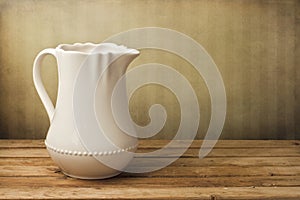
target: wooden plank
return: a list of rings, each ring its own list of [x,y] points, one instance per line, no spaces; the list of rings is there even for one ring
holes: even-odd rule
[[[0,166],[6,165],[15,166],[56,166],[55,164],[50,157],[44,158],[24,158],[20,157],[14,158],[2,158],[4,157],[0,158]]]
[[[193,167],[216,166],[300,166],[300,157],[245,157],[205,157],[204,159],[192,158],[180,158],[173,163],[172,162],[171,166],[189,167]],[[146,158],[135,158],[132,162],[132,164],[136,163],[141,164],[139,163],[144,163],[145,166],[157,166],[157,162],[159,164],[163,158],[148,159]],[[1,160],[0,158],[0,162],[1,164]]]
[[[281,166],[282,167],[277,166],[273,167],[265,166],[256,167],[258,166],[215,166],[193,167],[177,167],[170,166],[154,172],[148,173],[134,174],[128,173],[124,173],[120,176],[150,177],[208,177],[241,176],[300,176],[300,166],[293,166],[289,167]],[[17,176],[23,177],[26,176],[62,176],[58,167],[54,166],[20,166],[2,165],[0,168],[0,176],[6,177]],[[134,167],[130,168],[134,170]],[[147,169],[147,167],[144,168]]]
[[[237,149],[213,149],[207,157],[254,157],[252,156],[259,157],[296,157],[300,156],[300,148],[244,148]],[[0,157],[22,157],[26,158],[31,157],[49,157],[48,151],[44,148],[17,148],[15,149],[5,148],[0,150]],[[183,156],[186,157],[198,157],[198,149],[188,149]],[[168,149],[168,153],[164,156],[171,157],[177,157],[179,154],[178,149]],[[148,149],[138,149],[137,153],[138,152],[150,152],[158,149]],[[143,157],[152,157],[149,155],[143,155]]]
[[[7,177],[11,176],[15,177],[20,176],[20,177],[29,176],[60,176],[63,174],[57,174],[57,172],[60,172],[60,169],[56,166],[16,166],[6,165],[2,165],[1,167],[0,165],[0,176]]]
[[[199,187],[157,187],[151,188],[147,187],[133,188],[135,187],[119,188],[118,187],[112,188],[103,188],[81,187],[68,188],[64,187],[40,187],[29,186],[25,187],[10,187],[0,188],[0,198],[5,199],[198,199],[202,200],[217,199],[258,199],[263,200],[268,199],[277,200],[288,199],[299,200],[300,196],[300,187],[227,187],[207,187],[203,188]]]
[[[0,149],[0,157],[20,157],[24,158],[31,157],[49,157],[49,155],[46,149],[44,148],[18,148],[14,149],[7,148],[3,149]]]
[[[1,140],[0,141],[0,148],[20,148],[18,147],[24,148],[28,147],[33,148],[43,148],[45,147],[44,140],[19,140],[7,139],[3,139]]]
[[[214,148],[258,148],[256,147],[263,148],[284,148],[299,147],[300,145],[300,140],[218,140]],[[169,140],[139,140],[139,148],[160,148],[164,146],[170,142]],[[204,140],[194,140],[191,145],[190,148],[200,148],[203,141]],[[182,143],[183,144],[187,143],[184,141],[178,141],[177,143],[178,147],[182,147]]]
[[[171,166],[188,167],[192,167],[215,166],[300,166],[300,157],[275,157],[277,158],[271,157],[239,157],[241,158],[233,157],[215,157],[213,158],[207,157],[203,159],[191,158],[181,158],[172,163]],[[4,165],[17,166],[56,166],[50,158],[27,158],[25,159],[21,157],[13,158],[3,158],[3,156],[0,160],[0,166]],[[157,158],[157,162],[154,162],[152,159],[150,160],[142,158],[137,158],[132,161],[132,163],[136,162],[140,163],[141,162],[145,163],[145,165],[154,166],[159,163],[162,158]]]
[[[175,177],[146,177],[148,178],[140,177],[131,177],[119,176],[115,178],[108,179],[102,180],[84,180],[76,179],[65,176],[59,176],[57,177],[1,177],[0,187],[21,187],[25,186],[48,187],[59,187],[57,186],[66,187],[87,187],[102,188],[104,187],[109,188],[122,187],[126,188],[129,185],[134,185],[134,187],[146,187],[146,186],[150,188],[159,186],[168,187],[233,187],[237,186],[242,187],[248,187],[252,186],[259,187],[268,187],[272,186],[283,187],[300,187],[300,176],[271,176],[249,177]]]
[[[286,167],[272,167],[262,166],[258,167],[254,166],[253,167],[243,166],[244,167],[238,166],[215,166],[211,167],[207,166],[201,167],[187,167],[183,168],[170,166],[154,172],[141,174],[129,174],[125,173],[122,175],[127,176],[152,177],[211,177],[234,176],[296,176],[300,175],[300,166]]]
[[[295,157],[300,156],[300,148],[243,148],[235,149],[231,148],[225,149],[221,149],[215,148],[217,149],[212,149],[212,150],[208,155],[207,157],[251,157],[255,156],[256,157],[277,157],[279,156],[284,157],[282,156],[289,157]],[[180,152],[178,148],[169,148],[171,149],[166,149],[166,152],[165,157],[178,157]],[[199,149],[188,149],[183,155],[183,157],[193,157],[198,158]],[[158,150],[153,148],[153,149],[147,148],[149,149],[138,149],[137,152],[138,153],[152,152]],[[142,155],[139,157],[156,157],[158,156],[146,155]],[[162,157],[164,156],[160,156],[158,157]]]
[[[219,140],[214,148],[255,148],[260,147],[267,148],[289,148],[297,146],[300,146],[300,140]],[[0,141],[0,148],[27,148],[25,147],[34,148],[39,148],[39,147],[43,148],[45,147],[44,142],[44,140],[7,140],[3,139],[1,140]],[[139,140],[139,148],[160,148],[164,146],[170,142],[170,140]],[[202,140],[194,140],[192,143],[191,148],[200,148],[202,143]],[[181,146],[182,141],[180,142],[176,142],[178,143],[178,147],[182,147]]]

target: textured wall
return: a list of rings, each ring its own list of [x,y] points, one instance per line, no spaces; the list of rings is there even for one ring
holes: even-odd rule
[[[299,41],[300,3],[295,0],[251,0],[247,1],[233,0],[179,0],[175,1],[167,0],[134,0],[66,1],[0,0],[0,138],[44,138],[46,134],[49,124],[45,111],[34,88],[32,80],[32,66],[33,60],[37,53],[44,48],[56,46],[60,43],[89,42],[99,42],[114,34],[133,28],[151,26],[157,26],[173,29],[187,34],[204,46],[218,66],[224,80],[228,99],[228,108],[225,126],[221,138],[245,139],[292,138],[299,137],[300,107]],[[174,95],[162,87],[151,85],[142,88],[134,94],[131,100],[130,109],[133,118],[139,125],[147,124],[149,119],[146,113],[150,105],[154,103],[160,103],[165,106],[168,112],[168,119],[164,128],[155,138],[171,138],[177,130],[180,118],[179,105]],[[172,66],[188,79],[196,91],[200,103],[201,119],[198,137],[202,139],[208,126],[210,115],[210,102],[207,89],[202,79],[188,63],[175,55],[166,52],[150,50],[143,50],[141,55],[131,66],[148,62],[158,62]],[[57,75],[54,58],[50,57],[44,61],[43,76],[45,84],[52,99],[55,100],[57,85]]]

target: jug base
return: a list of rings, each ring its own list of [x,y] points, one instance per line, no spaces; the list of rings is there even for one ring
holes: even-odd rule
[[[63,171],[62,172],[63,174],[69,177],[78,179],[91,180],[102,179],[106,179],[114,177],[120,174],[121,173],[123,172],[119,172],[119,171],[114,174],[113,174],[106,176],[95,176],[91,177],[85,176],[80,176],[69,174]]]
[[[124,169],[132,159],[133,155],[126,153],[127,149],[134,150],[136,149],[136,145],[133,147],[129,147],[124,150],[114,154],[108,155],[109,154],[95,156],[92,154],[87,153],[78,155],[79,150],[75,151],[78,153],[74,154],[71,150],[61,150],[54,148],[46,142],[45,142],[49,154],[53,161],[58,165],[61,170],[61,172],[67,176],[80,179],[104,179],[116,176],[122,172],[122,169]],[[114,169],[102,163],[100,157],[105,157],[105,159],[109,159],[112,163],[118,169]]]

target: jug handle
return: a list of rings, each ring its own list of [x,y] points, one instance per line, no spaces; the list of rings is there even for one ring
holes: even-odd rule
[[[33,78],[34,84],[40,98],[45,108],[49,118],[49,119],[51,123],[54,113],[55,109],[51,100],[49,96],[46,91],[41,78],[40,72],[41,64],[43,60],[46,55],[53,55],[57,59],[55,49],[49,48],[50,49],[45,49],[40,52],[36,57],[34,61],[33,70]]]

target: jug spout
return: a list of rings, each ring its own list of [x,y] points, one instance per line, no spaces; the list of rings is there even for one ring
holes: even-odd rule
[[[119,74],[125,74],[127,69],[132,61],[140,54],[139,51],[135,50],[134,50],[125,51],[125,52],[121,54],[116,54],[115,57],[117,58],[112,58],[112,60],[110,64],[107,66],[112,69],[107,69],[114,71],[115,75],[114,75],[115,77],[117,72],[119,70],[121,73]],[[117,67],[119,69],[117,70],[115,69],[113,69]],[[114,67],[115,65],[116,67]]]
[[[123,73],[125,73],[129,65],[140,53],[138,50],[129,48],[122,45],[117,45],[113,43],[102,43],[98,45],[95,45],[93,49],[89,52],[92,55],[96,54],[100,55],[101,63],[102,68],[113,67],[115,64],[119,70]],[[104,67],[103,65],[106,61],[106,66]],[[113,75],[116,76],[116,74]]]

